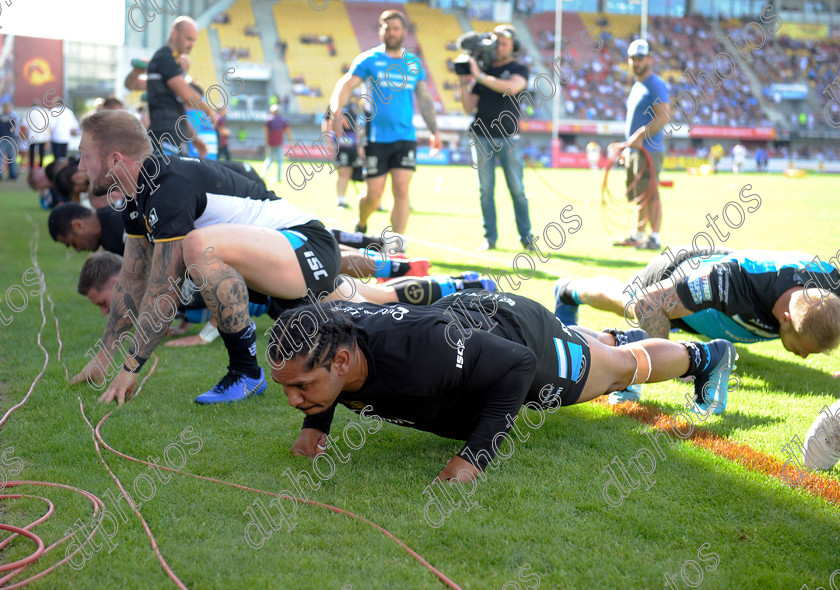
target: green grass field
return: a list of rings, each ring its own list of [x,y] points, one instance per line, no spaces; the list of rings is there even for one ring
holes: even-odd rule
[[[304,487],[309,499],[350,510],[387,528],[464,589],[535,588],[538,576],[540,588],[659,588],[671,574],[678,589],[696,585],[700,575],[702,588],[828,588],[831,573],[840,567],[840,521],[836,505],[683,441],[658,461],[649,490],[643,484],[614,509],[601,496],[608,477],[603,471],[616,456],[624,462],[650,443],[650,428],[601,404],[568,407],[548,416],[476,490],[470,510],[461,505],[436,529],[425,522],[426,488],[462,443],[387,424],[366,438],[344,464],[336,460],[332,477],[315,477],[319,490]],[[12,313],[4,292],[23,283],[23,274],[34,265],[30,241],[45,279],[43,345],[50,355],[46,370],[28,402],[0,428],[2,466],[7,478],[64,483],[95,493],[113,513],[120,492],[95,453],[93,438],[80,412],[78,396],[94,425],[108,410],[89,386],[67,387],[64,364],[72,375],[85,365],[84,354],[102,334],[104,316],[75,291],[78,272],[85,258],[51,241],[46,226],[47,214],[21,183],[2,183],[0,190],[0,310],[13,320],[0,330],[0,406],[3,412],[22,399],[46,361],[37,341],[41,321],[41,298],[29,296],[25,309]],[[102,451],[106,461],[133,496],[145,496],[140,509],[169,565],[187,586],[198,588],[440,588],[444,585],[392,541],[368,525],[311,505],[296,505],[294,528],[272,531],[257,550],[243,536],[259,497],[267,509],[271,498],[175,474],[161,473]],[[113,413],[101,430],[104,440],[127,455],[178,465],[183,452],[187,471],[274,492],[293,488],[284,471],[315,473],[311,461],[289,455],[302,420],[273,382],[265,395],[226,407],[198,407],[192,400],[222,377],[227,356],[220,340],[203,348],[158,348],[159,364],[138,398]],[[837,201],[840,178],[815,176],[799,179],[762,175],[699,177],[667,172],[676,187],[664,190],[663,244],[684,245],[706,226],[705,214],[720,215],[727,203],[755,193],[762,202],[724,242],[734,248],[797,249],[829,259],[837,253]],[[840,383],[829,375],[840,368],[840,353],[796,358],[775,342],[738,347],[740,388],[730,396],[727,412],[706,422],[708,430],[784,461],[783,445],[805,432],[823,405],[834,402]],[[599,204],[602,174],[584,171],[526,171],[534,233],[540,234],[552,221],[565,230],[562,248],[542,247],[549,261],[535,260],[535,274],[515,291],[552,307],[555,277],[607,274],[626,280],[656,253],[615,248],[602,223]],[[509,198],[500,172],[496,183],[501,249],[488,253],[474,252],[482,238],[477,184],[472,169],[423,167],[413,181],[408,255],[430,257],[433,273],[458,273],[466,269],[509,271],[519,248]],[[155,588],[172,586],[155,557],[138,518],[119,500],[127,520],[117,518],[111,544],[91,549],[82,567],[63,565],[32,586],[46,588]],[[92,515],[89,502],[63,489],[26,486],[7,492],[49,497],[56,513],[33,531],[49,546]],[[352,230],[354,212],[335,208],[334,177],[323,171],[300,192],[274,186],[279,194],[336,226]],[[643,402],[669,414],[682,410],[689,385],[675,381],[644,387]],[[47,510],[40,499],[2,499],[2,522],[24,527]],[[581,324],[597,329],[618,325],[621,318],[582,307]],[[33,552],[33,542],[18,538],[0,552],[0,562],[8,564]],[[24,578],[63,559],[69,540],[15,578]],[[360,418],[340,408],[332,432],[339,434]],[[389,223],[386,213],[372,217],[369,232],[379,233]],[[59,361],[55,320],[59,322],[63,351]],[[270,326],[270,318],[258,318],[260,334]],[[579,232],[568,221],[573,214],[581,218]],[[561,241],[554,225],[549,234],[555,245]],[[518,259],[519,268],[528,273],[527,259]],[[261,359],[267,339],[259,337]],[[11,304],[21,308],[19,291]]]

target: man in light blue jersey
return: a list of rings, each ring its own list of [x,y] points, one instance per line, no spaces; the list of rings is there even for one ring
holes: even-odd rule
[[[192,108],[188,108],[186,114],[196,133],[196,139],[188,144],[188,155],[191,157],[203,157],[209,160],[217,160],[218,156],[218,137],[212,121],[202,111]],[[204,96],[204,92],[202,88],[193,82],[189,84],[199,95]]]
[[[641,198],[637,210],[637,225],[634,233],[624,240],[613,245],[620,246],[634,246],[640,249],[661,250],[659,235],[661,224],[662,210],[658,187],[658,178],[664,158],[664,145],[662,129],[670,119],[670,107],[667,84],[652,69],[653,59],[648,42],[644,40],[635,40],[630,45],[627,53],[629,65],[636,79],[627,100],[627,109],[625,133],[626,141],[609,144],[610,153],[631,148],[626,162],[627,176],[627,198],[631,201]],[[651,230],[649,238],[645,239],[645,228],[649,222]],[[650,161],[645,158],[642,147],[649,153]]]
[[[363,138],[367,176],[367,193],[359,202],[359,220],[355,230],[366,233],[368,217],[378,208],[384,190],[387,172],[391,173],[394,204],[391,214],[391,225],[396,233],[404,233],[410,212],[409,187],[416,164],[416,134],[412,120],[415,96],[421,114],[431,133],[430,144],[433,151],[441,148],[433,101],[429,93],[422,64],[417,57],[402,47],[408,29],[405,14],[395,10],[386,10],[379,17],[379,33],[381,44],[357,56],[347,73],[337,83],[331,97],[328,111],[324,118],[323,131],[336,133],[340,146],[347,143],[342,136],[346,133],[341,110],[351,96],[353,89],[364,83],[367,91],[355,101],[365,101],[363,107],[366,132]],[[357,122],[346,121],[355,133]]]

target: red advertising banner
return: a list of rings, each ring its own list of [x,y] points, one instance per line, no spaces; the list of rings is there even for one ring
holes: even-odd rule
[[[61,40],[26,37],[15,37],[15,92],[14,101],[16,105],[22,107],[32,105],[34,100],[40,102],[48,89],[54,89],[56,96],[63,96],[63,48]]]
[[[714,138],[728,138],[748,140],[770,140],[775,139],[775,129],[771,128],[758,127],[754,128],[746,127],[696,126],[689,132],[689,137]]]

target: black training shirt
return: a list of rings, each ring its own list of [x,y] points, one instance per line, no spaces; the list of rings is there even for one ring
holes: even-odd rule
[[[174,141],[179,141],[176,131],[176,124],[179,118],[186,115],[184,104],[167,84],[170,79],[176,76],[183,76],[184,73],[175,57],[175,55],[167,45],[156,51],[148,64],[147,75],[147,92],[150,121],[150,131],[156,138],[160,139],[163,133],[170,135]],[[186,132],[186,127],[182,127],[182,134]]]
[[[122,256],[124,253],[126,233],[121,210],[120,212],[109,206],[95,210],[101,226],[100,244],[105,250]]]
[[[518,122],[520,118],[520,111],[516,99],[519,95],[511,95],[505,96],[477,82],[472,87],[472,94],[479,95],[479,100],[475,119],[471,127],[471,131],[481,137],[488,133],[494,137],[504,137],[512,135],[518,131],[508,116],[500,118],[503,112],[507,112],[515,117]],[[487,75],[505,80],[509,80],[513,74],[519,74],[528,81],[528,67],[515,61],[513,61],[503,66],[490,67],[484,71]],[[477,127],[479,121],[483,124]]]
[[[360,391],[341,392],[336,401],[358,413],[369,404],[373,409],[372,414],[390,422],[452,438],[466,441],[460,456],[483,469],[494,454],[493,438],[510,430],[509,417],[514,419],[525,400],[536,372],[536,356],[509,325],[500,323],[486,332],[486,318],[476,311],[438,305],[428,307],[399,304],[376,305],[339,303],[336,310],[350,315],[360,332],[358,343],[368,362],[368,376]],[[303,427],[329,432],[335,405],[325,412],[305,417]],[[453,314],[469,313],[473,326],[482,323],[482,328],[473,330],[469,338],[461,339],[453,324]],[[502,440],[500,436],[495,443],[497,449]]]
[[[147,237],[150,242],[170,241],[184,238],[193,229],[221,223],[234,223],[281,229],[304,224],[314,219],[312,215],[301,210],[287,200],[281,199],[255,182],[217,163],[190,157],[154,155],[145,160],[138,181],[139,188],[136,198],[128,200],[122,214],[127,235],[131,237]]]

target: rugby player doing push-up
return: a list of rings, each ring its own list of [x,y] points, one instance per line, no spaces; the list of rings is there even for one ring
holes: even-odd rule
[[[676,343],[661,339],[647,339],[641,330],[597,334],[584,328],[567,328],[540,304],[521,296],[470,290],[446,296],[428,307],[345,303],[322,304],[285,311],[275,323],[267,350],[272,379],[283,386],[290,405],[306,413],[302,430],[292,448],[293,453],[313,457],[324,451],[336,404],[402,425],[467,442],[439,474],[440,479],[473,480],[495,456],[500,440],[515,424],[516,416],[523,404],[553,413],[559,406],[585,402],[633,383],[656,382],[683,376],[695,376],[696,411],[711,412],[725,402],[729,376],[736,357],[733,345],[726,341]]]
[[[610,277],[598,277],[576,280],[561,277],[555,284],[556,316],[568,325],[577,324],[577,305],[584,304],[625,316],[632,325],[637,325],[654,337],[667,338],[670,328],[675,327],[712,338],[724,338],[732,342],[749,343],[779,338],[787,350],[803,358],[836,347],[840,336],[840,274],[831,264],[814,262],[815,256],[793,251],[747,250],[733,251],[727,248],[699,251],[682,249],[675,255],[669,251],[658,256],[626,284]]]
[[[198,403],[233,401],[263,392],[266,386],[263,370],[257,364],[255,327],[248,314],[248,288],[280,300],[301,299],[311,290],[315,294],[330,293],[343,283],[337,277],[340,264],[339,245],[319,220],[250,180],[221,167],[191,158],[152,154],[152,146],[144,128],[130,113],[119,111],[100,111],[83,119],[79,169],[89,176],[94,195],[119,189],[125,197],[123,216],[127,236],[122,269],[113,290],[110,315],[101,341],[109,348],[129,342],[124,364],[100,399],[122,403],[135,389],[140,368],[167,332],[170,308],[174,317],[176,295],[185,277],[193,279],[217,323],[230,358],[227,373],[216,386],[197,398]],[[86,380],[98,383],[110,377],[108,353],[102,348],[70,383]]]

